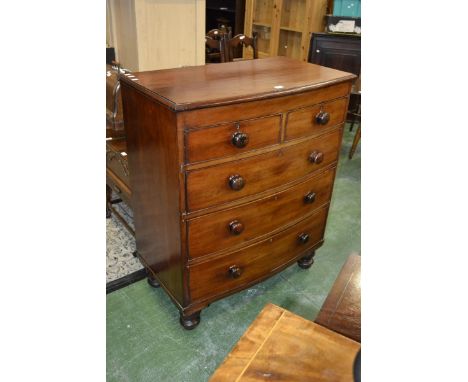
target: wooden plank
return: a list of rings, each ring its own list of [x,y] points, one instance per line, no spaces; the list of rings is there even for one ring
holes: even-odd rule
[[[356,254],[351,254],[344,265],[339,274],[317,317],[314,322],[355,340],[360,342],[361,338],[361,285],[360,287],[361,272],[360,268],[361,262],[361,257]]]
[[[353,367],[355,358],[360,348],[360,344],[272,304],[268,304],[259,315],[210,379],[211,382],[250,381],[260,381],[269,380],[290,382],[301,381],[353,381]]]

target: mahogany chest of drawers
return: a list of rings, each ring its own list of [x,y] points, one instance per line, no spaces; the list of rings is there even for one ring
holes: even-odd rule
[[[148,271],[150,284],[163,287],[180,311],[180,321],[185,328],[191,329],[199,323],[201,310],[215,300],[243,289],[269,277],[296,261],[305,269],[311,266],[315,249],[322,244],[352,80],[355,75],[282,57],[264,59],[137,73],[131,78],[122,78],[121,86],[138,256]]]

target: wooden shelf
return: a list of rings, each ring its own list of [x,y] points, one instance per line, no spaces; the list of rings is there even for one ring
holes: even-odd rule
[[[322,32],[325,26],[324,21],[325,14],[327,7],[327,0],[246,0],[245,15],[245,26],[244,31],[246,35],[251,36],[253,31],[259,33],[258,41],[263,40],[263,42],[258,44],[258,50],[273,56],[281,55],[304,61],[306,62],[310,43],[310,33]],[[264,30],[261,28],[268,28]]]
[[[285,30],[299,33],[302,33],[303,31],[302,29],[294,27],[290,27],[282,26],[280,28],[281,30]]]
[[[266,27],[271,28],[272,25],[268,23],[253,21],[252,24],[258,26]]]

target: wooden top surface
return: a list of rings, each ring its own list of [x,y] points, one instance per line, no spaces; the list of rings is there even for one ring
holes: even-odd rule
[[[284,57],[272,57],[263,59],[249,60],[172,69],[132,73],[134,77],[122,76],[122,81],[138,89],[174,110],[186,110],[268,98],[297,93],[355,79],[356,75],[337,70]]]
[[[268,304],[257,317],[210,379],[211,382],[248,381],[263,381],[268,380],[293,382],[298,381],[353,381],[353,368],[355,358],[360,348],[360,344],[354,341],[272,304]]]
[[[321,325],[346,336],[359,342],[361,341],[361,257],[356,254],[351,254],[342,268],[315,321],[317,323]]]

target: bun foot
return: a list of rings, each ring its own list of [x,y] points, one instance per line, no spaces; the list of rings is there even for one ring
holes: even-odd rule
[[[160,286],[160,284],[156,281],[157,280],[150,277],[148,277],[147,280],[148,284],[152,287],[155,288],[159,288]]]
[[[191,330],[198,326],[198,325],[200,321],[200,311],[199,311],[185,317],[181,311],[180,315],[180,324],[187,330]]]
[[[300,268],[305,269],[309,269],[312,265],[314,263],[314,259],[315,251],[312,252],[312,253],[299,259],[297,262]]]

